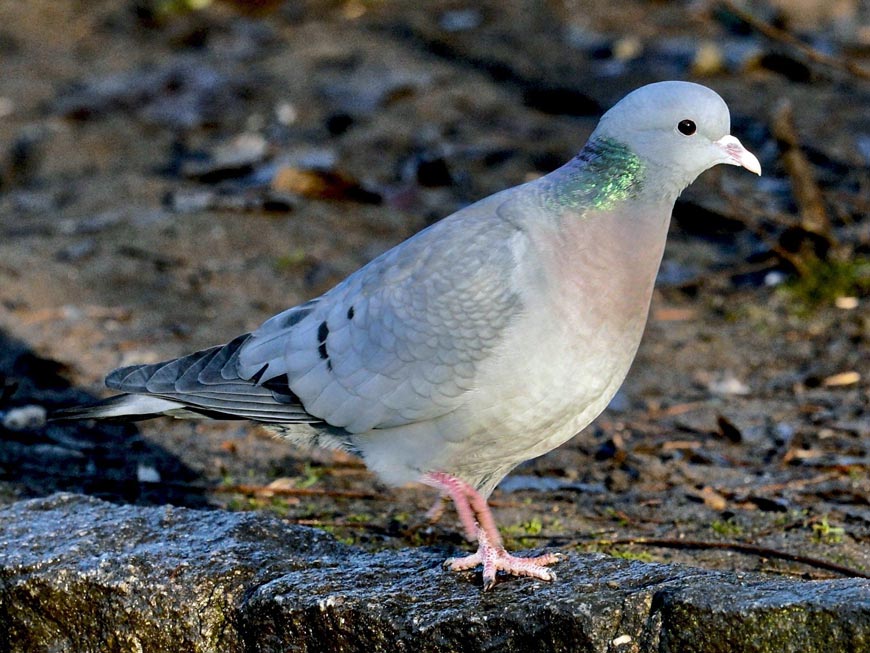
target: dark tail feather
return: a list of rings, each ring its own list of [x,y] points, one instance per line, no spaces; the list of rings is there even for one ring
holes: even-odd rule
[[[138,421],[172,413],[172,411],[180,411],[184,409],[183,405],[154,397],[124,394],[107,398],[90,404],[54,410],[48,417],[48,421],[95,419],[121,419],[127,421]]]
[[[49,419],[95,419],[122,418],[128,420],[146,419],[160,415],[179,417],[209,417],[219,419],[248,419],[269,423],[319,423],[319,419],[307,413],[299,400],[289,387],[285,374],[261,385],[256,378],[246,379],[240,377],[238,371],[238,358],[241,347],[250,337],[247,333],[226,344],[197,352],[181,358],[154,364],[125,367],[114,371],[106,379],[106,386],[125,393],[90,405],[56,411]]]

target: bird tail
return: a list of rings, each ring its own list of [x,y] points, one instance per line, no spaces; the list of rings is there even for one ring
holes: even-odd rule
[[[238,359],[241,347],[250,337],[246,334],[228,343],[165,362],[119,368],[106,377],[106,386],[124,393],[95,403],[55,411],[48,419],[54,420],[122,418],[128,420],[141,420],[163,415],[186,418],[247,419],[267,423],[321,423],[320,419],[307,413],[296,395],[290,389],[286,374],[259,384],[259,377],[243,378],[239,376]]]
[[[191,415],[185,409],[184,404],[157,397],[133,394],[122,394],[89,404],[54,410],[48,417],[48,421],[95,419],[123,419],[129,421],[144,420],[163,415],[182,416],[196,416],[201,417],[203,415]]]

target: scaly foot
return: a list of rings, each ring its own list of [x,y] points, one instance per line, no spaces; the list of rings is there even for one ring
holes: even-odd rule
[[[497,572],[502,571],[511,575],[531,577],[546,581],[552,581],[556,579],[556,574],[546,566],[558,562],[561,558],[560,554],[550,553],[535,557],[525,558],[509,554],[501,544],[493,544],[482,527],[478,532],[478,551],[473,554],[459,558],[451,558],[444,562],[445,568],[455,571],[460,571],[472,569],[479,565],[483,565],[483,586],[485,591],[490,589],[495,585]]]
[[[529,558],[513,556],[506,551],[486,499],[472,486],[458,478],[442,472],[433,472],[425,475],[421,480],[425,483],[439,489],[444,494],[452,498],[468,539],[478,541],[478,549],[476,553],[460,558],[451,558],[444,563],[445,568],[455,571],[474,569],[477,565],[482,565],[484,590],[490,589],[495,585],[497,572],[502,571],[511,575],[531,577],[547,581],[555,580],[557,574],[546,567],[559,561],[561,556],[555,553]],[[435,513],[434,506],[430,513]]]

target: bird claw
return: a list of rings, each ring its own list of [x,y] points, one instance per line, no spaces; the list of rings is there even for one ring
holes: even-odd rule
[[[444,568],[453,571],[471,570],[482,564],[484,590],[490,590],[495,584],[498,571],[511,575],[530,577],[545,581],[552,581],[556,579],[556,574],[546,567],[561,560],[562,556],[556,553],[549,553],[535,557],[525,558],[511,555],[506,550],[485,499],[478,491],[467,483],[457,478],[441,472],[430,472],[423,476],[423,481],[437,488],[453,499],[468,538],[477,540],[478,548],[476,552],[467,556],[447,559],[444,563]],[[440,506],[437,502],[426,516],[437,515]]]
[[[478,533],[479,548],[477,552],[464,557],[452,558],[445,561],[444,567],[452,571],[464,571],[483,565],[483,585],[484,591],[491,589],[495,585],[497,573],[501,571],[509,575],[530,577],[545,581],[556,581],[556,573],[546,566],[559,562],[564,556],[557,553],[547,553],[540,556],[526,558],[512,555],[501,546],[492,546],[482,529]]]

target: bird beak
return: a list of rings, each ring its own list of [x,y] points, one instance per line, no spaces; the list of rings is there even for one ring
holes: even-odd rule
[[[714,142],[724,153],[723,163],[741,166],[754,173],[761,176],[761,167],[757,157],[747,150],[743,146],[737,138],[731,135],[727,135]]]

